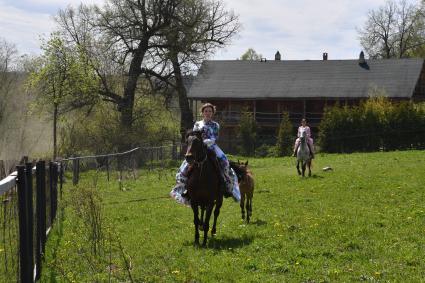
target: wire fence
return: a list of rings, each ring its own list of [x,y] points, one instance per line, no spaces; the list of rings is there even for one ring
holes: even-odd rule
[[[17,171],[12,173],[0,181],[0,197],[2,201],[2,206],[0,210],[1,227],[0,234],[0,282],[32,282],[39,279],[41,275],[42,265],[42,258],[44,253],[47,236],[55,220],[58,206],[59,195],[57,191],[62,189],[62,170],[60,164],[51,162],[47,167],[45,161],[37,161],[35,168],[32,163],[27,163],[16,167]]]
[[[117,178],[120,188],[122,188],[122,182],[127,178],[137,179],[139,173],[138,169],[145,169],[151,171],[158,169],[163,169],[175,166],[180,162],[182,154],[184,150],[184,144],[174,143],[174,144],[152,147],[138,147],[125,152],[99,155],[81,156],[76,156],[60,160],[65,170],[72,173],[72,181],[74,185],[78,185],[80,178],[80,173],[90,170],[95,170],[98,172],[104,172],[108,181],[112,178]]]

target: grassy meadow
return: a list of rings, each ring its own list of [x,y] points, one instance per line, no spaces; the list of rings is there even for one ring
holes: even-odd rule
[[[194,235],[192,209],[176,203],[167,196],[174,183],[175,168],[138,172],[137,180],[127,179],[120,190],[117,181],[107,183],[104,173],[90,172],[84,175],[78,187],[72,187],[70,179],[64,188],[62,221],[57,223],[49,237],[41,282],[362,282],[425,282],[425,168],[425,151],[404,151],[400,152],[340,154],[318,154],[314,162],[312,178],[302,178],[297,175],[294,158],[277,158],[249,159],[256,183],[253,202],[253,214],[250,225],[241,220],[239,205],[229,199],[225,199],[218,221],[217,236],[209,239],[207,248],[193,247]],[[324,166],[332,167],[333,171],[321,171]]]

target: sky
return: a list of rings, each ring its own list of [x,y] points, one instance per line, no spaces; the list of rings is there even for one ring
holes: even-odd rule
[[[274,59],[274,55],[278,50],[282,56],[282,60],[320,60],[324,52],[328,52],[328,59],[352,59],[357,58],[361,50],[357,30],[363,26],[367,18],[368,11],[376,9],[384,4],[386,0],[243,0],[222,0],[228,9],[232,10],[238,16],[242,26],[241,30],[228,46],[212,55],[211,59],[220,60],[233,60],[239,58],[248,48],[252,48],[267,59]],[[11,43],[15,44],[20,54],[40,54],[40,38],[47,38],[49,34],[55,27],[54,17],[59,9],[65,8],[69,5],[76,6],[81,3],[102,5],[105,0],[0,0],[0,37]],[[407,0],[411,3],[416,3],[416,0]]]

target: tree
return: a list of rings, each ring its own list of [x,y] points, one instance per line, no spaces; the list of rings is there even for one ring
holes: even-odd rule
[[[214,1],[196,0],[194,1],[185,1],[180,5],[176,11],[178,20],[173,20],[166,34],[166,49],[159,53],[165,53],[165,57],[168,59],[172,66],[172,74],[171,78],[174,83],[174,87],[178,95],[179,105],[181,113],[180,131],[182,142],[184,139],[186,130],[193,127],[193,115],[190,109],[187,97],[187,91],[184,84],[184,73],[192,73],[194,67],[200,66],[203,60],[207,58],[217,49],[225,46],[237,32],[240,26],[237,17],[232,12],[225,9],[222,1]]]
[[[237,28],[230,27],[236,18],[225,11],[220,1],[200,0],[143,0],[139,1],[125,0],[109,0],[104,7],[80,5],[79,9],[68,8],[60,12],[57,19],[64,36],[70,44],[76,45],[87,54],[88,62],[95,70],[101,81],[100,94],[104,100],[116,105],[121,117],[121,126],[124,134],[131,132],[134,121],[139,118],[134,113],[135,102],[138,98],[136,92],[140,93],[149,81],[153,89],[165,86],[157,82],[165,82],[166,86],[174,87],[177,91],[182,115],[181,132],[194,122],[189,106],[183,82],[185,68],[190,69],[216,47],[227,42],[227,38],[234,34]],[[125,143],[122,147],[129,147]]]
[[[1,122],[5,112],[7,106],[8,98],[11,90],[12,84],[16,78],[16,74],[13,73],[13,65],[14,65],[17,53],[17,50],[15,45],[6,41],[0,37],[0,122]]]
[[[250,48],[241,56],[241,60],[259,61],[262,59],[262,55],[256,52],[254,49]]]
[[[59,37],[54,33],[45,45],[42,46],[43,54],[38,61],[38,66],[34,71],[30,73],[29,82],[30,89],[36,89],[36,105],[45,111],[51,114],[53,119],[53,159],[56,159],[58,150],[57,142],[58,122],[61,115],[75,109],[95,104],[98,83],[94,71],[86,66],[84,55],[73,49],[69,49]]]
[[[370,11],[366,22],[362,28],[358,30],[360,40],[361,44],[368,55],[372,58],[404,58],[414,56],[417,49],[424,46],[425,42],[425,36],[424,15],[419,6],[407,3],[405,0],[398,1],[390,0],[376,10]]]
[[[276,147],[276,151],[278,156],[290,156],[292,153],[292,149],[294,142],[295,138],[293,132],[293,126],[289,119],[289,114],[285,111],[282,116],[282,119],[279,127],[277,140]]]

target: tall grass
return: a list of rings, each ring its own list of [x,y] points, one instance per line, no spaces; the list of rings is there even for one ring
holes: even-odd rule
[[[90,264],[84,255],[91,245],[83,240],[89,231],[81,230],[76,234],[75,223],[80,222],[69,205],[65,212],[65,220],[49,239],[43,278],[43,282],[58,281],[92,282],[99,281],[168,282],[349,282],[357,281],[422,282],[425,277],[425,265],[423,258],[425,251],[425,197],[424,190],[425,151],[405,151],[397,152],[350,154],[319,154],[315,159],[312,178],[301,178],[296,173],[294,158],[270,158],[249,160],[256,182],[253,203],[253,217],[249,225],[241,221],[239,205],[226,198],[219,217],[216,238],[210,238],[206,249],[193,247],[194,235],[192,209],[177,204],[167,196],[174,182],[174,169],[162,171],[142,171],[137,181],[126,180],[123,190],[119,190],[117,183],[106,183],[106,177],[97,175],[93,172],[87,175],[80,187],[92,186],[93,179],[97,178],[97,188],[102,200],[103,224],[111,240],[104,246],[111,247],[112,253],[106,248],[101,260],[96,261],[97,265]],[[65,200],[80,189],[67,185]],[[331,166],[333,171],[322,172],[321,167]]]

